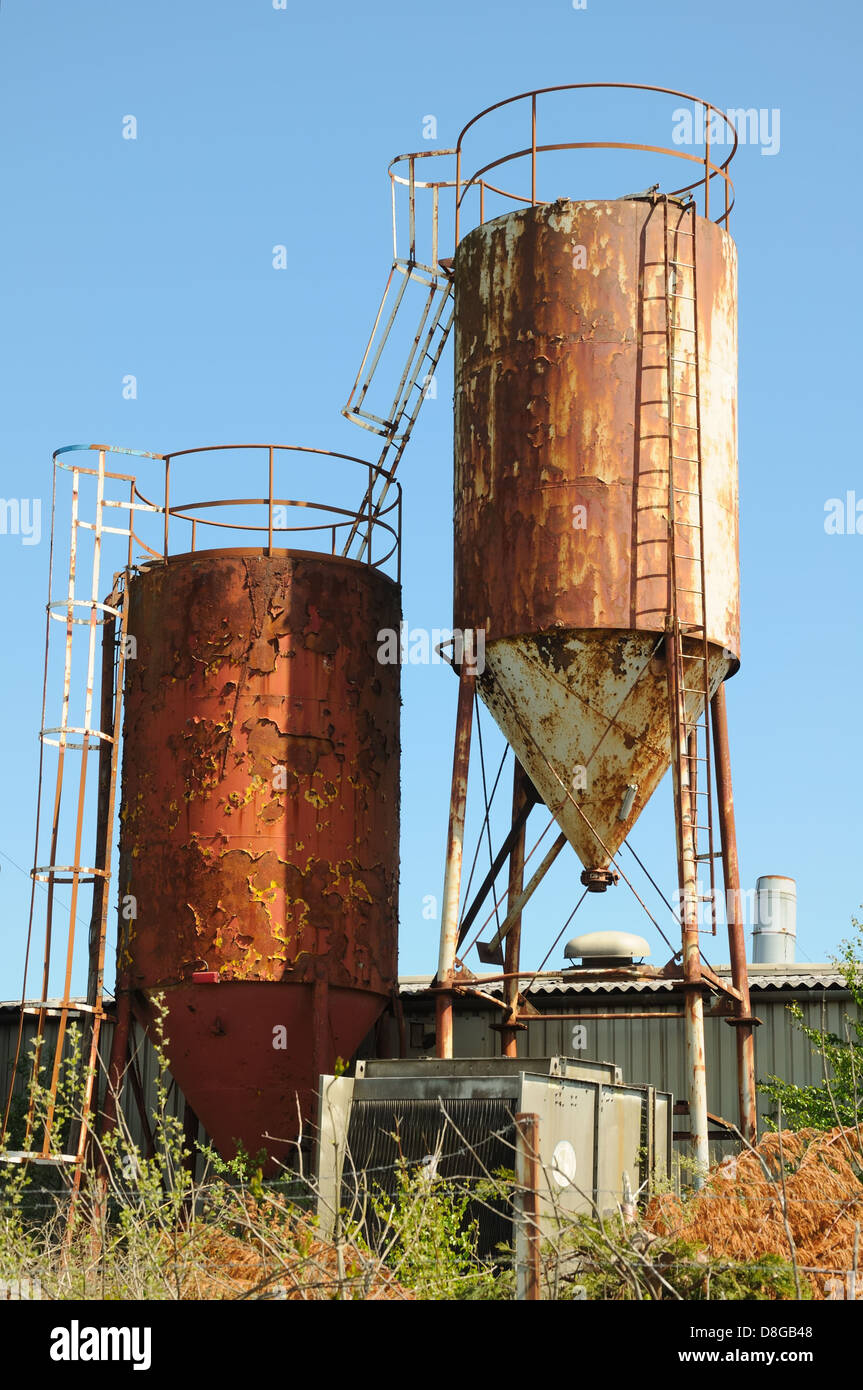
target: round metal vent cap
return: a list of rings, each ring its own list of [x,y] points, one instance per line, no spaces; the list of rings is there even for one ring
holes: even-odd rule
[[[630,933],[618,931],[602,931],[582,935],[571,939],[566,945],[564,953],[566,959],[618,958],[626,960],[650,955],[650,947],[643,937]]]

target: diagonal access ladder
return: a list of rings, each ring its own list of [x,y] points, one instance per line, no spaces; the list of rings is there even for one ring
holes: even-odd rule
[[[385,502],[393,478],[409,440],[423,402],[428,393],[451,328],[453,316],[451,281],[445,273],[428,279],[407,262],[394,261],[382,301],[354,389],[342,413],[349,419],[383,438],[384,443],[376,465],[379,470],[370,492],[366,492],[359,510],[363,518],[350,529],[343,553],[359,559],[368,543],[368,533]],[[365,406],[366,396],[374,378],[404,302],[404,292],[411,280],[418,280],[428,288],[387,420],[372,413]],[[402,279],[382,333],[380,324],[397,275]]]
[[[382,508],[423,403],[433,386],[435,374],[453,322],[452,265],[439,259],[439,235],[440,189],[452,186],[447,183],[424,183],[416,179],[416,161],[425,155],[411,153],[392,162],[408,161],[408,178],[393,178],[393,259],[374,325],[343,415],[357,425],[381,437],[384,441],[377,465],[379,471],[358,509],[361,517],[351,527],[342,554],[360,558],[368,545],[370,528]],[[410,333],[408,352],[401,366],[390,406],[380,415],[370,408],[370,391],[384,379],[389,370],[388,347],[398,351],[399,339]],[[430,258],[426,264],[417,257],[416,197],[418,188],[431,192]],[[407,256],[399,256],[396,235],[395,182],[406,185],[409,195],[409,244]],[[422,287],[417,321],[410,289],[414,284]],[[436,157],[451,155],[453,150],[426,152]]]

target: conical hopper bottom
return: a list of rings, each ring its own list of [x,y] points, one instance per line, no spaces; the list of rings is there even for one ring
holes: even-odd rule
[[[655,633],[562,631],[497,640],[486,647],[484,672],[478,683],[481,695],[515,753],[586,868],[606,868],[669,767],[671,754],[668,694],[663,637]],[[731,659],[721,647],[710,646],[708,665],[711,697],[730,669]],[[625,821],[620,816],[628,784],[637,784],[637,794]],[[694,719],[701,713],[704,697],[688,694],[687,716]],[[685,639],[693,654],[701,649],[694,639]],[[695,662],[687,663],[688,672],[697,670]],[[566,795],[571,790],[577,806]]]
[[[316,1122],[318,1072],[333,1073],[337,1058],[350,1059],[375,1024],[389,1001],[369,991],[329,986],[324,999],[317,998],[313,982],[294,984],[232,981],[215,984],[186,983],[164,989],[166,1050],[172,1076],[225,1160],[235,1157],[240,1143],[253,1158],[263,1148],[269,1153],[268,1172],[278,1163],[287,1164],[292,1157],[291,1141]],[[135,1014],[152,1033],[156,1011],[142,992],[135,999]]]

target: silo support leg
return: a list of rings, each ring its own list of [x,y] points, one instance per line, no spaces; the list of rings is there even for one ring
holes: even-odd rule
[[[697,1188],[703,1186],[709,1167],[708,1119],[704,1035],[703,1000],[701,988],[696,985],[687,987],[685,1017],[687,1070],[688,1074],[691,1155],[694,1164],[693,1185]]]
[[[518,1027],[513,1026],[517,1020],[519,993],[519,981],[516,976],[520,963],[521,913],[514,920],[506,941],[504,972],[513,977],[504,982],[503,990],[504,1000],[507,1006],[506,1025],[501,1031],[501,1054],[508,1057],[517,1057]],[[525,850],[525,825],[523,822],[510,852],[507,907],[508,913],[512,911],[523,890],[523,881]],[[512,817],[514,825],[527,799],[525,776],[518,759],[514,758]]]
[[[741,996],[739,1001],[735,1001],[733,1022],[736,1036],[740,1123],[741,1133],[749,1143],[757,1143],[757,1099],[755,1085],[754,1039],[743,924],[741,917],[741,894],[732,785],[725,691],[721,683],[711,703],[719,817],[728,928],[732,983]]]
[[[703,1186],[709,1167],[708,1128],[703,1006],[703,981],[699,940],[698,827],[692,818],[693,793],[689,738],[690,721],[687,717],[684,696],[686,682],[680,625],[677,619],[669,619],[667,643],[669,648],[668,669],[673,784],[682,936],[682,948],[685,1006],[685,1033],[691,1153],[694,1166],[693,1183],[696,1188]]]
[[[461,666],[454,752],[446,862],[441,922],[440,949],[437,977],[436,1020],[436,1054],[441,1058],[453,1057],[453,983],[458,926],[468,774],[472,729],[476,671],[475,665],[465,660]]]

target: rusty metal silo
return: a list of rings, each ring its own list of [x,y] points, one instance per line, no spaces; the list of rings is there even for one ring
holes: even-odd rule
[[[300,1117],[313,1120],[318,1076],[353,1055],[391,1000],[397,976],[400,667],[378,663],[376,633],[399,628],[400,586],[374,565],[336,555],[268,548],[188,552],[145,566],[128,580],[128,627],[137,648],[126,675],[120,855],[120,895],[131,905],[118,948],[118,975],[141,1022],[154,1025],[154,995],[164,994],[170,1071],[223,1155],[269,1148],[272,1158],[289,1157],[282,1141],[295,1137]]]
[[[34,1007],[40,1036],[53,1003],[48,989],[61,945],[66,965],[53,1046],[35,1050],[33,1076],[49,1075],[46,1116],[30,1111],[21,1159],[66,1164],[76,1194],[96,1135],[116,1130],[126,1082],[148,1127],[131,1027],[133,1015],[164,1042],[168,1065],[185,1098],[188,1139],[201,1121],[225,1158],[267,1149],[271,1160],[291,1161],[289,1140],[314,1138],[318,1076],[352,1057],[394,997],[397,976],[400,665],[379,660],[381,630],[399,633],[401,489],[388,471],[359,457],[292,445],[218,445],[159,454],[97,444],[56,450],[42,742],[39,807],[52,806],[50,824],[38,823],[34,878],[47,883],[42,988]],[[68,1029],[81,1027],[87,1073],[80,1120],[59,1152],[59,1084]],[[110,1005],[102,998],[110,905],[118,897],[117,978]],[[115,1023],[104,1089],[99,1067],[101,1027],[109,1016]],[[93,886],[89,934],[77,930],[83,885]],[[48,692],[57,668],[62,672],[59,719],[48,708]],[[73,996],[75,972],[86,966],[87,999]],[[182,486],[200,498],[201,477],[208,481],[202,501],[175,502]],[[357,469],[367,497],[357,510],[344,495],[356,495]],[[120,866],[112,863],[119,789]],[[58,584],[64,541],[68,525],[68,569]],[[53,897],[60,883],[72,885],[68,905]],[[201,546],[201,534],[217,537],[218,550]],[[6,1125],[11,1090],[0,1115]]]
[[[434,209],[444,187],[455,194],[455,253],[439,263],[449,276],[455,322],[454,629],[464,635],[459,684],[437,977],[437,1052],[443,1058],[453,1053],[453,999],[467,983],[465,956],[474,946],[483,964],[497,964],[503,989],[501,1049],[512,1058],[532,1008],[520,966],[522,911],[568,842],[581,860],[584,892],[604,892],[622,879],[657,927],[617,854],[665,771],[672,769],[678,906],[658,889],[681,934],[681,947],[662,969],[631,963],[632,978],[678,978],[684,993],[691,1145],[699,1183],[708,1168],[708,1117],[702,1010],[707,996],[736,1028],[742,1133],[755,1137],[753,1025],[746,972],[723,681],[739,667],[736,369],[736,252],[727,227],[734,199],[728,168],[738,144],[732,121],[713,104],[672,89],[612,83],[581,83],[520,93],[473,116],[457,138],[453,179],[416,181],[418,153],[392,179],[408,188],[412,230],[416,188],[431,190]],[[515,755],[511,825],[472,901],[461,906],[461,878],[475,694],[483,697]],[[583,120],[561,129],[558,97],[612,90],[686,102],[701,153],[641,133],[628,142],[586,138]],[[553,185],[554,154],[610,149],[675,159],[670,185],[603,200],[559,196],[572,182],[572,167]],[[725,885],[733,986],[726,986],[704,959],[700,937],[717,934],[719,860]],[[525,119],[525,139],[498,154],[486,118]],[[552,817],[528,855],[524,829],[531,809],[544,802]],[[472,940],[469,936],[507,859],[510,881]],[[525,865],[554,821],[559,832],[525,882]],[[506,897],[506,913],[490,940],[476,939]]]
[[[477,686],[523,765],[587,869],[606,868],[671,762],[664,638],[669,598],[669,452],[664,239],[669,222],[696,220],[697,272],[677,268],[683,329],[694,326],[694,283],[698,288],[698,358],[688,335],[672,382],[680,619],[691,630],[699,627],[699,545],[704,542],[710,694],[736,665],[739,651],[736,423],[736,251],[728,232],[712,221],[648,197],[604,202],[559,202],[520,209],[474,228],[459,244],[455,259],[455,628],[485,631],[485,670]],[[700,417],[703,529],[692,503],[699,489],[692,441]],[[696,688],[686,699],[690,718],[705,705]],[[620,818],[628,785],[638,789]]]

